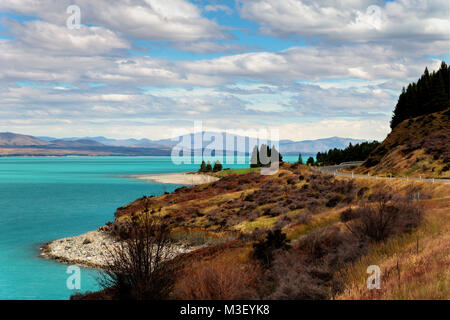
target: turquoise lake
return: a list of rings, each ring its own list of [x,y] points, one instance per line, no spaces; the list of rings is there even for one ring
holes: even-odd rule
[[[199,164],[174,165],[169,157],[32,157],[12,158],[0,158],[0,299],[67,299],[75,292],[66,288],[67,272],[67,265],[38,257],[40,247],[43,243],[60,238],[78,235],[95,229],[114,219],[114,213],[117,208],[145,195],[158,195],[172,191],[181,186],[147,182],[126,177],[132,174],[181,172],[198,170]],[[97,290],[97,270],[82,268],[81,292]],[[224,167],[236,168],[249,167],[245,164],[225,165]],[[285,161],[294,162],[298,157],[284,157]]]

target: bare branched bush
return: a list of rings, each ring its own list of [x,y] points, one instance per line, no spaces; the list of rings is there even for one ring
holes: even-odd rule
[[[340,221],[343,222],[347,222],[354,219],[359,218],[360,214],[359,210],[357,210],[350,208],[348,208],[346,209],[340,213]]]
[[[278,218],[273,227],[273,229],[280,229],[280,230],[292,222],[292,220],[289,216],[285,215],[283,215]]]
[[[282,233],[280,229],[275,230],[270,230],[268,231],[265,239],[261,240],[253,245],[253,256],[256,260],[260,262],[262,266],[268,268],[271,264],[274,258],[275,251],[287,250],[291,247],[289,243],[291,241],[286,238],[286,234]]]
[[[174,276],[173,267],[169,261],[173,256],[173,252],[171,242],[169,238],[169,229],[166,225],[152,218],[148,212],[139,216],[135,216],[130,223],[130,233],[128,239],[121,241],[119,246],[112,248],[107,248],[109,255],[107,264],[99,281],[101,286],[106,289],[110,288],[114,288],[116,293],[116,299],[151,300],[166,299],[172,290],[174,281]]]
[[[329,290],[327,284],[330,277],[327,268],[321,265],[307,264],[303,256],[299,256],[293,251],[277,255],[269,274],[273,281],[272,286],[268,286],[271,290],[263,298],[274,300],[300,300],[311,299],[315,300],[322,299],[327,299]],[[317,275],[327,275],[324,277],[317,277]]]
[[[215,260],[210,261],[202,261],[194,263],[186,269],[182,277],[177,281],[177,285],[174,291],[176,299],[189,300],[223,300],[246,299],[255,296],[255,291],[256,281],[259,277],[259,270],[256,264],[243,264],[243,265]]]
[[[352,215],[353,219],[347,220],[346,227],[352,234],[361,239],[366,238],[377,242],[382,241],[389,237],[400,233],[409,231],[413,228],[417,227],[420,223],[422,218],[422,210],[420,204],[416,201],[412,200],[412,196],[400,197],[395,197],[388,191],[383,191],[375,194],[371,195],[372,203],[367,203],[350,213],[347,213],[347,218]]]
[[[309,211],[305,210],[306,211],[299,212],[292,216],[292,222],[298,224],[309,224],[311,221],[311,214]]]
[[[263,291],[263,297],[270,299],[287,299],[291,300],[304,299],[330,299],[342,290],[343,284],[341,280],[336,276],[336,272],[350,263],[355,261],[367,252],[367,248],[366,243],[357,241],[347,232],[341,231],[335,226],[322,228],[312,232],[304,237],[291,249],[287,251],[278,251],[275,255],[270,269],[266,274],[265,285],[268,289]]]

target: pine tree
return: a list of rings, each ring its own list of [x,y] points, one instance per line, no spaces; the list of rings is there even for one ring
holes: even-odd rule
[[[281,163],[283,162],[283,159],[280,152],[277,150],[275,146],[273,146],[270,152],[271,156],[271,159],[278,159],[275,161],[279,161],[277,162]]]
[[[205,161],[202,161],[199,171],[200,172],[206,172],[206,165]]]
[[[311,166],[314,165],[314,158],[313,157],[309,157],[307,160],[306,164]]]
[[[210,161],[208,161],[208,162],[205,169],[206,172],[212,172],[213,170],[212,166]]]
[[[299,164],[303,164],[302,156],[300,152],[299,154],[297,163]]]
[[[268,145],[264,144],[262,144],[260,148],[259,159],[260,161],[259,166],[261,166],[265,167],[270,166],[271,149],[270,149]]]
[[[223,166],[222,165],[220,162],[220,161],[217,160],[214,165],[213,169],[213,173],[214,172],[222,171]]]
[[[261,163],[260,164],[259,151],[258,146],[255,146],[252,153],[250,165],[251,168],[256,168],[260,167]]]
[[[395,107],[391,121],[391,128],[394,129],[398,124],[407,119],[427,114],[444,110],[450,107],[450,84],[449,80],[450,76],[450,69],[443,60],[439,70],[431,73],[425,68],[424,74],[420,77],[416,83],[412,83],[408,85],[407,89],[403,88],[402,92]]]

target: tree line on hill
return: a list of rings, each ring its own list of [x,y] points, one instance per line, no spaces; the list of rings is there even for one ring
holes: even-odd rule
[[[407,88],[403,88],[402,92],[399,97],[397,104],[394,110],[392,119],[390,125],[393,130],[398,124],[407,119],[412,118],[426,114],[442,111],[450,107],[450,95],[449,91],[450,85],[449,81],[450,75],[450,68],[443,60],[439,70],[431,73],[426,68],[423,74],[417,82],[410,83]]]
[[[274,145],[271,149],[268,145],[264,144],[261,144],[261,147],[255,146],[252,152],[252,153],[250,161],[250,167],[253,168],[266,167],[270,167],[272,162],[272,159],[276,159],[279,163],[283,163],[282,157],[278,150],[277,150]]]
[[[309,165],[317,165],[321,166],[326,165],[334,165],[339,164],[343,162],[360,161],[367,159],[369,155],[381,142],[375,141],[370,142],[365,142],[359,143],[354,145],[350,143],[348,147],[344,149],[336,149],[338,148],[331,149],[326,152],[318,152],[316,156],[316,160],[312,157],[308,157],[306,164]],[[298,163],[304,164],[300,153]]]

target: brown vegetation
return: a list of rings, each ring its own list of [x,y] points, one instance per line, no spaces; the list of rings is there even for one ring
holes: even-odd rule
[[[113,298],[120,299],[148,300],[163,299],[167,298],[172,291],[174,280],[174,266],[169,262],[173,255],[169,237],[169,228],[163,223],[150,217],[149,212],[139,216],[134,216],[130,225],[130,232],[127,239],[122,242],[120,246],[109,250],[109,255],[108,264],[104,270],[100,283],[104,289],[113,288],[115,294]]]
[[[258,265],[250,263],[244,264],[237,264],[231,261],[222,261],[218,259],[207,261],[198,261],[190,265],[184,269],[183,274],[177,282],[174,292],[174,298],[185,300],[222,300],[249,299],[255,296],[257,282],[260,278]]]

